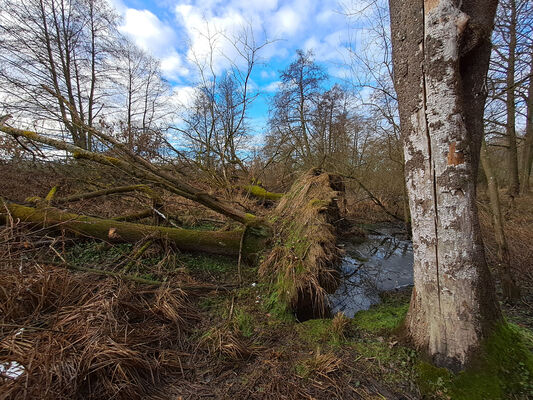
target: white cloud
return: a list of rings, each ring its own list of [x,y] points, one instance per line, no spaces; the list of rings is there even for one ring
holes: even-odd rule
[[[180,77],[189,75],[189,69],[176,49],[177,40],[177,36],[173,28],[169,25],[163,22],[154,14],[148,10],[138,10],[130,8],[123,8],[124,22],[119,28],[120,31],[128,36],[142,49],[150,53],[161,60],[161,69],[165,77],[171,79],[176,80]]]
[[[160,21],[158,17],[148,10],[138,10],[130,8],[126,10],[124,17],[124,24],[120,27],[120,31],[132,37],[136,44],[143,49],[147,51],[151,51],[154,55],[159,56],[166,53],[169,45],[174,39],[174,30]]]
[[[227,10],[223,15],[207,17],[208,12],[203,12],[200,8],[189,5],[178,5],[175,9],[178,19],[184,28],[189,38],[189,48],[187,52],[187,57],[190,61],[208,67],[211,62],[215,73],[220,73],[233,63],[240,65],[244,61],[239,55],[231,42],[231,38],[240,33],[247,25],[246,19],[240,14],[234,10]]]
[[[276,92],[279,88],[281,84],[281,81],[275,81],[268,84],[268,85],[262,88],[263,91],[271,93]]]
[[[184,63],[181,56],[174,50],[167,56],[161,59],[161,70],[166,77],[175,80],[179,79],[181,77],[185,77],[190,75],[190,71]]]
[[[174,107],[178,109],[181,107],[187,107],[192,105],[196,92],[195,88],[191,86],[177,86],[173,88],[173,92],[169,100]]]
[[[290,7],[284,7],[276,12],[271,19],[273,33],[275,37],[295,34],[300,28],[300,25],[302,21],[300,14]]]

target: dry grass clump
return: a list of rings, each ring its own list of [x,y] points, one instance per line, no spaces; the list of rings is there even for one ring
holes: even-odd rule
[[[226,359],[234,361],[247,359],[257,353],[258,349],[256,346],[237,332],[232,329],[226,324],[223,324],[212,328],[202,336],[199,342],[199,346],[207,350],[209,354],[220,356]]]
[[[345,314],[341,312],[337,312],[334,317],[333,317],[331,326],[333,335],[338,338],[344,338],[346,333],[347,328],[350,321],[345,315]]]
[[[322,375],[326,375],[331,374],[339,370],[342,363],[341,359],[331,352],[322,354],[318,350],[313,357],[305,361],[305,365],[307,368],[310,374],[314,373]]]
[[[0,399],[110,399],[141,398],[154,391],[154,385],[171,372],[183,372],[187,367],[187,350],[183,336],[195,318],[183,291],[165,286],[156,288],[136,286],[109,278],[100,279],[84,274],[73,274],[63,269],[32,263],[19,268],[2,265],[0,272],[0,366],[15,362],[23,367],[24,373],[15,379],[0,375]]]
[[[338,203],[344,192],[344,186],[340,177],[316,169],[312,169],[295,182],[290,190],[281,200],[274,212],[275,235],[273,248],[260,266],[260,274],[271,279],[274,283],[278,300],[287,305],[303,317],[323,315],[327,312],[326,293],[336,287],[336,275],[335,264],[340,259],[341,251],[336,245],[335,224],[341,219]]]

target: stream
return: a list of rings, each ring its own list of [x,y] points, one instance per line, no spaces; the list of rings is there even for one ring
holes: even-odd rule
[[[343,312],[347,317],[352,318],[359,311],[368,309],[373,305],[380,302],[379,292],[405,288],[413,285],[413,255],[412,244],[405,232],[395,227],[383,225],[374,229],[363,242],[359,243],[352,241],[341,241],[340,245],[344,247],[346,253],[340,266],[341,282],[335,293],[329,295],[331,313]]]

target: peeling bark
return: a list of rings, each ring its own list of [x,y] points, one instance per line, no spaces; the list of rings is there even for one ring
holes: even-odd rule
[[[427,352],[435,364],[457,370],[465,366],[482,340],[501,317],[494,295],[494,288],[485,260],[477,216],[475,183],[479,160],[479,152],[483,128],[482,113],[486,95],[484,84],[490,53],[490,34],[497,1],[409,0],[390,0],[395,85],[398,95],[404,148],[406,179],[410,202],[413,236],[415,286],[406,323],[407,330],[415,345]]]

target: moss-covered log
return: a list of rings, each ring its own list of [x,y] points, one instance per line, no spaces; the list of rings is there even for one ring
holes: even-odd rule
[[[241,250],[244,255],[250,256],[262,250],[265,244],[266,238],[258,235],[257,229],[250,225],[244,230],[239,230],[223,232],[219,231],[202,231],[138,224],[97,218],[64,212],[54,208],[34,208],[8,202],[4,202],[3,209],[8,211],[12,218],[39,226],[68,232],[78,235],[97,238],[110,242],[118,242],[135,243],[149,235],[163,238],[175,244],[177,248],[184,251],[203,252],[214,254],[237,256]],[[0,223],[6,223],[9,215],[4,211],[0,216]],[[244,237],[241,244],[243,233]]]
[[[250,195],[258,199],[274,201],[278,201],[282,198],[284,194],[280,193],[270,192],[260,186],[256,185],[247,185],[242,188]]]

